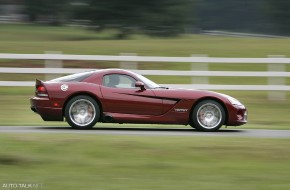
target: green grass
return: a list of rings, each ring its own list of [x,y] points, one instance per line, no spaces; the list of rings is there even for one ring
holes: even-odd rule
[[[120,53],[136,53],[140,55],[173,56],[189,56],[193,54],[206,54],[210,56],[225,57],[266,57],[269,55],[290,55],[290,38],[276,39],[252,38],[217,37],[213,36],[197,35],[186,35],[176,38],[151,38],[144,36],[131,36],[131,39],[125,40],[108,40],[109,36],[113,33],[112,31],[101,33],[95,33],[81,28],[71,27],[55,27],[24,25],[14,25],[0,24],[0,52],[5,53],[42,53],[45,51],[60,51],[71,54],[95,54],[116,55]]]
[[[0,134],[0,165],[1,169],[0,178],[0,184],[15,183],[29,183],[42,184],[43,189],[100,189],[104,190],[117,189],[155,190],[195,189],[204,190],[216,188],[226,190],[247,190],[277,190],[288,190],[290,186],[290,159],[289,139],[270,139],[207,137],[156,137],[132,136],[88,135],[68,134]]]
[[[222,37],[199,35],[184,35],[174,38],[152,38],[147,36],[133,35],[127,40],[117,40],[111,39],[115,31],[106,31],[102,33],[97,33],[80,28],[74,27],[54,27],[31,25],[18,25],[0,24],[0,53],[44,53],[44,51],[59,51],[70,54],[93,54],[118,55],[121,53],[136,53],[139,55],[162,56],[190,56],[193,54],[206,54],[211,57],[215,56],[220,57],[266,57],[269,55],[285,55],[289,57],[290,53],[290,38],[273,39],[267,38],[244,38]],[[279,128],[286,129],[290,121],[289,113],[290,99],[289,93],[286,93],[287,99],[284,101],[269,101],[267,97],[267,92],[243,91],[226,91],[224,92],[239,99],[246,105],[249,110],[249,124],[243,127],[250,127]],[[38,115],[32,113],[29,108],[29,97],[33,95],[34,88],[0,87],[0,106],[6,109],[0,109],[0,125],[50,125],[50,122],[43,122]],[[267,71],[267,64],[209,64],[209,70],[216,71]],[[262,77],[258,78],[254,77],[209,77],[210,84],[267,84],[267,77]],[[64,67],[83,68],[110,68],[119,66],[119,62],[77,61],[63,61]],[[139,63],[138,69],[158,69],[181,70],[190,70],[192,64],[188,63]],[[0,67],[43,67],[44,62],[39,60],[0,60]],[[192,77],[156,76],[147,76],[158,83],[170,84],[187,84],[191,83]],[[0,80],[34,81],[36,77],[45,81],[45,76],[41,74],[0,74]],[[290,78],[285,78],[285,83],[290,86]],[[286,65],[286,70],[290,72],[290,65]],[[52,125],[58,125],[54,123]]]
[[[289,139],[269,139],[218,137],[182,137],[98,135],[88,134],[84,135],[74,134],[6,134],[0,133],[0,189],[5,184],[42,184],[42,189],[86,189],[117,190],[189,189],[208,190],[206,189],[240,190],[288,190],[290,186],[290,158]],[[135,35],[127,40],[112,40],[113,30],[98,34],[80,28],[68,27],[53,27],[26,25],[12,25],[0,24],[0,53],[42,53],[46,51],[60,51],[71,54],[96,54],[117,55],[121,53],[133,52],[139,55],[174,56],[189,56],[193,54],[206,54],[210,56],[227,57],[265,57],[269,54],[290,55],[290,39],[236,38],[195,35],[161,39]],[[289,129],[290,117],[289,118],[290,92],[285,101],[268,101],[267,92],[249,91],[224,91],[228,94],[240,99],[249,109],[249,124],[238,128],[281,129]],[[29,99],[34,93],[34,87],[0,87],[0,125],[69,126],[64,122],[45,122],[30,110]],[[210,78],[210,82],[216,84],[265,84],[267,79],[215,77]],[[263,64],[251,65],[211,64],[210,70],[236,70],[267,71],[267,65]],[[65,67],[106,68],[119,66],[117,62],[89,62],[69,61],[64,63]],[[190,64],[178,63],[170,63],[165,66],[161,63],[144,63],[139,65],[139,69],[157,69],[190,70]],[[0,60],[0,67],[43,67],[43,62],[38,60],[33,61],[29,60]],[[148,76],[159,83],[190,83],[191,77],[168,77]],[[44,79],[43,75],[0,74],[0,80],[33,80],[37,78]],[[185,126],[151,125],[123,125],[97,124],[96,127],[181,127]],[[290,71],[289,65],[286,71]]]

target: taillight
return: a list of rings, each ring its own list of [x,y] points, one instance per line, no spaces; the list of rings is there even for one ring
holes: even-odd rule
[[[45,92],[46,90],[44,86],[38,86],[37,91],[40,92]]]
[[[38,85],[40,86],[36,86],[36,96],[43,97],[48,97],[48,94],[46,88],[42,85]]]

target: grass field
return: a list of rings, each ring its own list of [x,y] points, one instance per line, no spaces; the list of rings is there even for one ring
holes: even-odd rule
[[[0,133],[0,189],[4,189],[5,185],[12,184],[40,184],[42,189],[60,190],[64,189],[137,190],[167,190],[186,189],[208,190],[212,189],[233,190],[286,190],[290,189],[290,151],[289,147],[290,139],[233,138],[229,137],[200,137],[130,136],[81,134],[8,134]],[[121,53],[136,53],[140,55],[173,56],[189,56],[193,54],[206,54],[210,56],[225,57],[266,57],[270,54],[290,56],[290,39],[236,38],[195,35],[159,39],[135,35],[126,40],[115,40],[111,38],[113,30],[98,34],[80,28],[66,27],[52,27],[28,25],[12,25],[0,24],[0,53],[42,53],[46,51],[59,51],[70,54],[96,54],[117,55]],[[286,93],[287,99],[283,101],[268,101],[267,92],[249,91],[224,91],[244,102],[249,110],[249,124],[240,128],[289,129],[290,117],[289,118],[290,93]],[[43,122],[41,118],[30,110],[29,99],[34,93],[34,87],[0,87],[0,125],[38,125],[68,126],[63,122]],[[214,77],[209,79],[212,84],[267,84],[267,78],[240,78]],[[255,65],[248,65],[214,64],[209,66],[210,70],[238,70],[263,71],[267,70],[267,65],[263,64]],[[113,62],[88,62],[71,61],[63,63],[65,67],[77,67],[104,68],[117,67],[119,63]],[[43,67],[43,61],[20,60],[0,60],[0,67]],[[148,76],[159,83],[191,83],[191,77],[166,77]],[[32,75],[0,74],[0,80],[33,80],[37,78],[44,79],[43,75],[36,74]],[[123,125],[97,124],[96,127],[176,127],[180,126],[156,125]],[[182,70],[190,70],[190,64],[178,63],[169,63],[165,69]],[[160,63],[145,63],[138,66],[142,69],[164,69],[164,65]],[[290,84],[288,78],[285,83]]]
[[[107,190],[116,189],[121,190],[134,189],[138,190],[187,189],[195,189],[204,190],[216,188],[226,190],[238,189],[259,190],[288,190],[290,186],[290,162],[289,139],[267,139],[204,137],[173,137],[111,136],[64,134],[47,135],[43,134],[0,134],[0,165],[1,169],[0,178],[0,184],[17,183],[27,183],[42,184],[42,189],[96,189]]]
[[[62,51],[63,53],[76,54],[117,55],[120,53],[136,53],[140,55],[173,56],[189,56],[192,54],[206,54],[212,57],[266,57],[269,55],[281,55],[290,56],[290,38],[273,39],[255,38],[242,38],[220,37],[197,35],[186,35],[176,38],[152,38],[145,36],[131,36],[131,39],[125,40],[114,40],[110,39],[110,33],[111,31],[99,34],[81,28],[69,27],[55,27],[24,25],[10,25],[0,24],[0,52],[5,53],[42,53],[45,51]]]
[[[279,39],[218,37],[201,35],[185,35],[174,38],[152,38],[147,36],[133,35],[127,40],[115,40],[111,38],[114,31],[108,31],[101,33],[97,33],[80,28],[72,27],[54,27],[31,25],[14,25],[0,24],[0,53],[44,53],[44,51],[59,51],[70,54],[95,54],[118,55],[121,53],[136,53],[140,55],[173,56],[189,56],[193,54],[207,54],[208,56],[227,57],[266,57],[269,55],[290,55],[290,38]],[[249,108],[249,127],[263,126],[266,128],[287,128],[290,122],[289,112],[290,100],[289,92],[286,94],[287,98],[285,101],[269,101],[267,98],[267,92],[243,91],[226,91],[224,92],[239,99]],[[0,125],[50,125],[50,123],[42,122],[40,118],[29,110],[29,105],[28,98],[33,95],[34,88],[0,87],[0,104],[4,109],[0,109]],[[267,64],[209,64],[209,70],[226,71],[267,71]],[[209,77],[210,84],[267,84],[267,78],[243,77]],[[64,67],[107,68],[118,67],[119,63],[115,62],[73,61],[64,61]],[[43,67],[43,62],[38,60],[0,60],[0,67]],[[169,83],[182,84],[191,83],[191,77],[147,76],[158,83],[171,84]],[[45,76],[40,74],[0,74],[0,80],[17,80],[32,81],[36,78],[45,79]],[[192,65],[184,63],[166,63],[166,69],[179,70],[189,70]],[[141,69],[164,69],[164,63],[143,63],[138,66]],[[290,79],[286,78],[285,83],[290,86]],[[290,71],[290,65],[287,65],[285,70]]]

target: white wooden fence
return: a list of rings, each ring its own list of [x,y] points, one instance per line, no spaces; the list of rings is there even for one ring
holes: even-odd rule
[[[285,81],[285,77],[290,77],[290,72],[285,72],[286,68],[285,65],[290,63],[290,58],[287,58],[279,56],[264,58],[226,58],[193,56],[191,57],[167,57],[145,56],[138,56],[134,54],[123,54],[119,56],[95,55],[74,55],[50,53],[44,54],[16,54],[2,53],[0,55],[0,59],[27,60],[53,60],[57,61],[64,60],[102,61],[116,61],[122,63],[128,63],[125,69],[129,69],[143,75],[183,76],[202,77],[204,78],[216,76],[237,77],[268,77],[268,85],[211,85],[204,82],[189,84],[166,84],[166,86],[184,88],[204,89],[223,90],[255,90],[270,91],[269,94],[270,99],[285,99],[285,91],[290,91],[290,86],[286,85]],[[0,67],[0,73],[9,73],[30,74],[34,73],[51,74],[65,74],[76,73],[91,70],[93,69],[56,68],[22,68]],[[164,68],[166,68],[166,63],[178,62],[179,63],[192,63],[194,70],[188,71],[156,70],[136,70],[136,65],[130,68],[130,64],[134,65],[143,62],[164,62]],[[208,63],[214,64],[216,63],[235,64],[240,63],[245,64],[249,64],[249,70],[250,70],[250,64],[268,64],[268,71],[211,71],[207,71]],[[35,82],[33,81],[0,81],[0,86],[33,86]],[[272,91],[279,91],[279,94],[275,92]],[[125,64],[120,64],[121,67]]]

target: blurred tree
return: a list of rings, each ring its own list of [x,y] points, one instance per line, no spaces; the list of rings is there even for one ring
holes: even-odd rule
[[[145,1],[141,11],[141,18],[143,26],[141,28],[147,33],[152,35],[165,36],[178,35],[176,34],[184,33],[187,28],[191,25],[193,25],[194,18],[192,17],[191,13],[193,9],[193,1],[187,0],[159,0],[157,1]]]
[[[30,21],[33,22],[38,22],[47,23],[55,25],[59,25],[63,23],[66,17],[67,17],[69,4],[68,4],[70,0],[26,0],[25,3],[25,12],[28,16]]]
[[[284,0],[186,0],[87,0],[20,0],[25,2],[25,12],[28,16],[30,21],[58,25],[69,22],[69,19],[77,20],[77,22],[82,21],[81,24],[90,25],[90,28],[99,31],[109,28],[117,29],[118,33],[117,38],[125,38],[132,33],[144,33],[157,36],[173,36],[185,32],[192,28],[199,30],[226,30],[242,32],[249,32],[289,34],[290,30],[290,11],[287,10],[290,8],[290,1]],[[1,0],[9,3],[13,2],[8,0]]]
[[[134,32],[143,32],[151,35],[166,36],[176,35],[184,31],[186,26],[193,20],[189,17],[192,0],[149,0],[145,1],[131,0],[83,0],[82,2],[88,6],[82,6],[82,9],[73,13],[74,17],[78,16],[79,18],[91,20],[91,25],[94,26],[95,30],[102,30],[106,28],[117,28],[120,32],[117,37],[120,38],[124,38]]]
[[[64,23],[65,19],[69,17],[75,20],[84,20],[89,21],[89,23],[94,30],[99,31],[109,28],[113,28],[118,29],[119,33],[116,37],[120,38],[125,38],[132,33],[141,32],[151,35],[162,36],[173,36],[178,34],[184,32],[186,27],[192,25],[192,18],[190,14],[194,0],[149,0],[145,1],[131,0],[62,0],[25,0],[25,12],[28,16],[31,22],[39,22],[57,25]]]
[[[266,1],[268,4],[268,15],[275,24],[275,32],[278,33],[285,35],[289,35],[290,31],[290,10],[289,12],[290,6],[290,1],[284,0],[266,0]]]
[[[195,9],[196,13],[195,15],[197,19],[197,26],[204,30],[223,30],[246,31],[263,31],[265,26],[265,0],[218,0],[220,1],[212,0],[196,0],[196,5]]]

